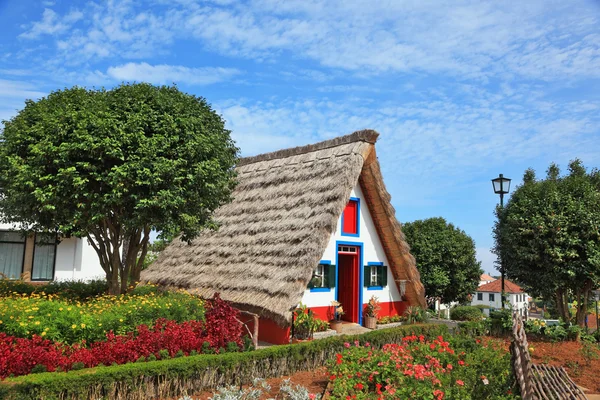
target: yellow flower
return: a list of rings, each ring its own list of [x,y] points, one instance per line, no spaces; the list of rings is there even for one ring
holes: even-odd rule
[[[35,321],[35,325],[40,325],[40,321]]]
[[[2,322],[4,321],[0,320],[0,324],[4,323]]]
[[[63,311],[63,307],[61,307],[60,306],[59,311]]]
[[[72,309],[73,308],[69,307],[68,306],[67,311],[71,311]]]
[[[47,334],[45,331],[41,333],[41,336],[45,336]]]
[[[77,327],[76,323],[75,325],[74,323],[72,326],[72,329],[76,329]]]
[[[99,323],[98,326],[101,327],[102,325],[102,323]]]
[[[122,318],[118,321],[123,322],[123,319]]]
[[[83,323],[81,323],[81,328],[85,328],[87,326]]]

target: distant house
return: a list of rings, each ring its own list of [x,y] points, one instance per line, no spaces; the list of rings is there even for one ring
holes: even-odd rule
[[[56,280],[88,280],[94,278],[104,278],[105,274],[100,265],[97,254],[87,242],[87,240],[73,237],[66,238],[55,235],[46,235],[32,232],[24,235],[10,225],[0,224],[0,274],[0,278],[15,279],[22,278],[26,281],[41,282]]]
[[[501,280],[497,279],[479,286],[471,302],[472,305],[486,305],[491,308],[483,311],[488,315],[490,310],[502,309],[501,296]],[[517,311],[524,317],[528,317],[528,309],[529,297],[519,286],[512,282],[505,279],[505,294],[507,302],[512,306],[512,309]]]
[[[204,297],[210,297],[216,292],[239,308],[259,314],[259,339],[273,343],[288,343],[293,310],[301,301],[323,320],[331,318],[331,301],[340,301],[345,312],[343,320],[361,324],[365,305],[373,294],[382,302],[381,316],[401,314],[411,304],[425,307],[424,288],[384,184],[375,150],[377,132],[366,130],[316,144],[273,152],[240,160],[237,169],[239,183],[233,194],[233,201],[216,210],[215,218],[221,225],[217,231],[204,232],[189,245],[178,240],[171,243],[142,275],[142,280],[173,288],[185,288]]]
[[[485,273],[480,276],[480,281],[479,286],[489,283],[490,283],[496,280],[497,279]]]

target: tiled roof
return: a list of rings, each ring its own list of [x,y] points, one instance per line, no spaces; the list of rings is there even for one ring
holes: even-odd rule
[[[480,276],[480,281],[492,281],[496,280],[495,278],[485,273]]]
[[[480,286],[477,290],[479,292],[484,292],[501,293],[501,288],[502,284],[500,279],[494,281]],[[504,284],[505,282],[505,293],[515,293],[513,294],[525,293],[519,286],[514,283],[510,281],[505,279]]]

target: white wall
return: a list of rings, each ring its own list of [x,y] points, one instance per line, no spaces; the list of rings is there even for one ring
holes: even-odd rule
[[[371,217],[361,189],[359,184],[352,191],[351,197],[360,199],[359,233],[359,237],[342,236],[341,231],[341,214],[338,221],[336,230],[332,235],[328,245],[321,259],[331,261],[331,264],[335,264],[337,251],[336,242],[339,241],[358,244],[363,243],[362,254],[362,263],[359,267],[362,275],[363,266],[370,262],[383,262],[387,267],[387,286],[378,290],[369,290],[361,284],[363,304],[368,302],[371,296],[376,295],[380,302],[384,302],[401,301],[400,294],[389,266],[385,253],[378,236],[375,226]],[[312,292],[308,288],[303,295],[302,303],[310,307],[329,306],[335,298],[335,288],[331,288],[329,292]]]
[[[87,280],[97,278],[105,279],[105,274],[100,264],[97,254],[86,239],[73,238],[62,238],[57,248],[55,270],[54,280]],[[12,230],[17,228],[12,225],[0,223],[0,230]]]
[[[493,309],[498,310],[502,308],[501,297],[501,293],[499,292],[494,293],[494,301],[492,302],[489,301],[489,292],[476,292],[473,296],[472,300],[471,305],[475,306],[478,305],[486,305]],[[528,304],[528,295],[525,293],[518,294],[506,293],[507,300],[511,305],[513,310],[518,310],[522,315],[527,316]],[[478,293],[481,293],[483,296],[483,300],[478,300]],[[484,310],[485,315],[489,315],[489,310]]]
[[[72,238],[63,238],[57,248],[55,271],[55,280],[74,280],[105,279],[105,274],[100,264],[97,254],[91,245],[87,241],[87,239],[83,239],[71,237]]]

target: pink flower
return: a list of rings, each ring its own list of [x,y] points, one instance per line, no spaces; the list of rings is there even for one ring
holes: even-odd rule
[[[347,349],[348,348],[350,347],[350,343],[346,342],[345,341],[344,345]]]
[[[464,386],[464,382],[462,380],[458,380],[456,381],[457,385],[462,386]]]

